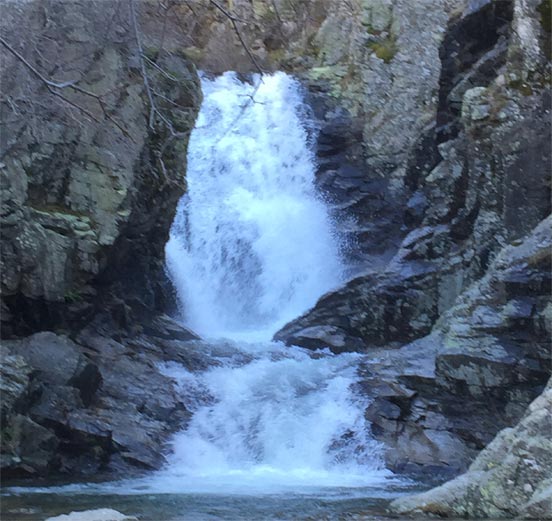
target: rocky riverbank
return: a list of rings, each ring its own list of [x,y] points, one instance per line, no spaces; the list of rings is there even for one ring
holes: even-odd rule
[[[171,433],[182,428],[190,417],[178,394],[173,380],[161,373],[160,364],[167,361],[176,361],[191,370],[205,368],[210,359],[207,347],[196,343],[198,337],[179,326],[167,317],[160,317],[145,325],[142,334],[115,339],[107,316],[100,316],[73,339],[66,335],[49,332],[40,332],[20,340],[7,340],[2,343],[2,474],[4,479],[40,477],[62,474],[96,479],[102,477],[128,476],[144,470],[157,468],[162,464],[164,443]]]
[[[552,394],[551,379],[542,395],[532,402],[524,416],[515,427],[502,430],[490,444],[481,452],[470,466],[468,472],[428,492],[396,500],[391,505],[391,509],[394,513],[413,515],[425,514],[431,516],[469,518],[496,518],[513,517],[524,519],[550,519],[552,498],[550,469],[552,465],[552,444],[550,437],[552,406]]]

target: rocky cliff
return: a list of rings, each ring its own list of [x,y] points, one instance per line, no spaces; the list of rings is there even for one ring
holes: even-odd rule
[[[171,297],[164,273],[163,252],[178,200],[185,189],[186,147],[201,97],[196,68],[179,52],[174,23],[155,11],[155,3],[130,4],[115,2],[73,2],[40,0],[5,2],[2,8],[2,130],[1,134],[2,242],[2,474],[4,478],[45,475],[60,472],[76,475],[158,466],[162,460],[160,449],[167,436],[185,422],[187,413],[177,399],[170,379],[161,376],[155,362],[169,357],[160,344],[195,338],[166,318],[156,318]],[[136,340],[145,333],[151,340]],[[131,345],[126,339],[133,337],[138,343]]]
[[[19,335],[51,327],[71,327],[90,318],[97,309],[124,301],[125,305],[151,310],[161,308],[163,279],[163,251],[178,199],[185,189],[186,142],[200,101],[199,84],[193,65],[171,48],[171,41],[162,43],[134,24],[128,8],[114,4],[105,9],[95,2],[16,1],[5,4],[2,25],[2,83],[5,96],[2,102],[2,316],[3,336]]]

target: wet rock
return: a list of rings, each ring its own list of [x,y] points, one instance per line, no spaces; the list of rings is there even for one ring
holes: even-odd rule
[[[80,391],[80,396],[85,406],[90,406],[103,380],[101,373],[95,364],[89,362],[70,379],[68,383]]]
[[[57,384],[61,383],[65,384],[74,377],[80,364],[85,362],[77,346],[69,338],[57,335],[51,332],[41,332],[20,341],[7,341],[5,344],[8,348],[16,346],[17,355],[22,357],[29,366],[40,372],[40,379],[46,383]]]
[[[48,473],[52,462],[56,459],[59,441],[51,431],[22,414],[14,414],[2,427],[2,451],[0,457],[3,479],[33,477],[37,477]]]
[[[161,372],[161,364],[169,361],[184,364],[190,369],[209,366],[209,354],[200,364],[201,348],[192,343],[144,336],[124,338],[119,342],[106,335],[105,321],[99,320],[77,336],[76,341],[48,332],[35,334],[26,339],[5,341],[3,347],[6,360],[2,383],[9,399],[3,402],[2,436],[7,442],[2,445],[2,472],[6,478],[63,474],[75,476],[105,475],[110,477],[134,474],[144,469],[154,469],[163,464],[166,443],[171,433],[184,427],[190,416],[172,379]]]
[[[274,335],[273,339],[306,347],[312,347],[310,332],[322,327],[342,331],[342,339],[338,342],[326,341],[327,346],[336,353],[352,350],[364,351],[370,347],[399,342],[404,343],[428,333],[437,311],[436,306],[437,295],[424,291],[424,278],[433,276],[433,268],[427,263],[409,262],[397,271],[393,270],[383,274],[363,276],[352,280],[341,290],[321,298],[314,309],[288,324]],[[320,347],[321,343],[317,343],[315,347]]]
[[[363,348],[364,344],[357,338],[352,338],[348,336],[346,332],[338,327],[328,326],[320,326],[303,329],[296,335],[292,335],[285,340],[290,344],[295,344],[312,349],[318,349],[329,348],[334,352],[354,351]]]
[[[374,436],[388,446],[386,461],[389,467],[400,472],[422,475],[430,469],[434,475],[454,475],[466,469],[478,450],[483,449],[492,439],[498,430],[515,424],[520,419],[528,405],[543,388],[551,373],[550,333],[547,318],[551,305],[552,221],[548,217],[524,240],[504,248],[489,267],[487,275],[460,296],[453,307],[443,314],[430,335],[397,349],[372,348],[362,371],[361,391],[376,398],[366,411]],[[513,273],[519,283],[512,288]],[[519,271],[523,265],[523,277]]]
[[[197,340],[201,339],[198,335],[169,317],[165,315],[160,315],[148,324],[144,326],[144,333],[151,337],[172,340],[186,341],[193,340]]]

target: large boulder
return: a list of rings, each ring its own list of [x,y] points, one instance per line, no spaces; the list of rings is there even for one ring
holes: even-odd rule
[[[526,413],[517,425],[500,431],[493,441],[479,454],[466,473],[440,486],[422,494],[400,498],[391,503],[391,511],[396,514],[421,515],[461,518],[503,518],[552,519],[552,441],[549,436],[552,429],[552,385],[550,381],[544,392],[530,404]]]

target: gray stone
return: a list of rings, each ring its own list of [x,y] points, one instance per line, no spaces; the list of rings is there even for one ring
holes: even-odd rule
[[[182,325],[176,321],[165,315],[160,315],[144,327],[144,332],[147,336],[170,340],[188,341],[191,340],[199,340],[200,338],[197,334]]]
[[[82,511],[74,511],[70,513],[48,518],[44,521],[137,521],[137,518],[132,516],[128,516],[118,511],[107,508],[103,508],[99,509]]]
[[[469,518],[508,518],[519,516],[523,518],[546,519],[552,518],[552,502],[550,502],[550,484],[552,480],[552,443],[550,436],[552,405],[552,388],[550,382],[544,393],[531,403],[526,414],[515,427],[502,430],[487,448],[482,451],[469,468],[468,472],[441,486],[421,494],[397,499],[391,503],[391,510],[395,513],[412,515],[423,514],[434,516]]]
[[[152,311],[164,297],[161,287],[165,282],[163,252],[177,202],[184,190],[187,137],[193,126],[200,98],[198,77],[190,63],[177,54],[171,37],[163,38],[165,49],[157,59],[157,65],[171,71],[172,80],[153,67],[148,71],[150,86],[159,93],[155,108],[170,119],[173,130],[183,136],[164,148],[164,170],[156,159],[157,149],[171,135],[168,127],[158,120],[152,129],[148,125],[149,107],[142,77],[125,67],[126,58],[135,52],[135,41],[126,23],[127,37],[122,39],[110,22],[117,16],[129,19],[128,5],[121,12],[116,6],[94,1],[81,4],[56,1],[48,12],[49,37],[42,36],[41,2],[9,2],[3,11],[2,27],[9,46],[20,50],[24,33],[37,35],[40,56],[26,56],[39,69],[38,61],[57,64],[56,77],[62,81],[73,81],[77,75],[82,88],[101,95],[106,111],[91,97],[67,87],[72,105],[43,89],[44,85],[11,53],[6,51],[2,75],[3,89],[13,102],[10,111],[19,116],[9,119],[2,136],[17,136],[17,144],[9,137],[2,139],[2,204],[7,233],[2,233],[1,263],[3,306],[9,311],[2,320],[3,336],[18,336],[92,318],[96,296],[87,289],[101,280],[105,295],[122,294],[138,309]],[[139,8],[138,19],[145,42],[160,30],[157,24],[167,27],[155,12],[146,14]],[[177,100],[185,109],[186,117],[166,100]],[[107,297],[101,306],[110,305]]]
[[[25,360],[28,365],[36,371],[40,371],[42,375],[42,379],[47,383],[56,384],[66,384],[75,374],[79,365],[83,362],[83,358],[74,342],[66,337],[60,336],[50,332],[42,332],[31,336],[22,341],[9,341],[5,344]]]

